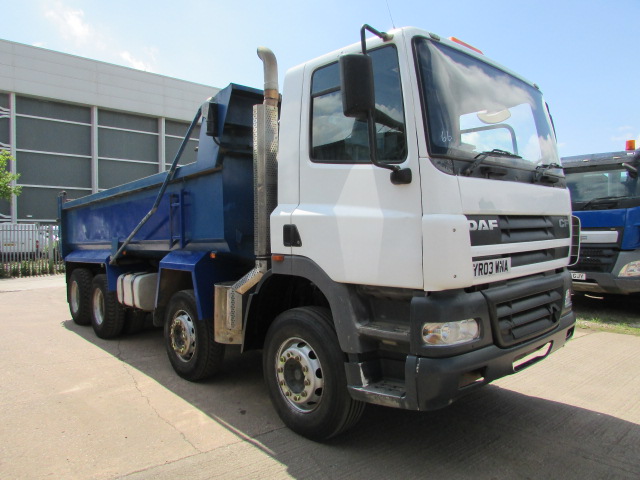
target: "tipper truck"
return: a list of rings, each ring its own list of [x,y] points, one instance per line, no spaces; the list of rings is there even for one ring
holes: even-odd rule
[[[579,261],[571,267],[574,291],[589,294],[614,294],[627,295],[640,293],[640,184],[637,179],[640,166],[640,150],[635,150],[635,141],[629,140],[625,151],[563,157],[562,162],[571,196],[574,215],[580,219],[581,226],[580,253]]]
[[[169,171],[75,200],[60,199],[60,217],[70,310],[76,324],[91,324],[99,337],[110,338],[139,325],[142,318],[163,329],[169,361],[180,377],[196,382],[222,369],[225,345],[241,345],[241,351],[262,350],[264,381],[275,409],[286,426],[303,436],[323,441],[355,425],[367,403],[413,410],[436,410],[496,379],[528,367],[562,347],[574,332],[568,264],[576,253],[576,232],[549,111],[538,87],[497,64],[469,45],[412,27],[381,32],[365,24],[359,42],[288,70],[280,95],[275,57],[267,48],[257,49],[265,70],[264,91],[232,84],[201,105],[186,136],[201,122],[197,162],[177,167],[180,151]]]

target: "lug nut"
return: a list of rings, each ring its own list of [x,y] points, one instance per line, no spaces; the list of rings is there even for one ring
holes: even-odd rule
[[[307,379],[304,381],[304,385],[306,386],[309,386],[311,382]]]

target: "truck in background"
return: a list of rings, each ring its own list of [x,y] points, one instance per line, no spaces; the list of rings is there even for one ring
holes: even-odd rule
[[[637,179],[640,166],[640,151],[635,149],[635,140],[627,141],[626,151],[565,157],[562,162],[571,196],[573,212],[581,221],[581,244],[579,261],[571,267],[574,291],[601,294],[634,294],[640,292],[640,184]]]
[[[265,384],[275,409],[285,424],[300,435],[320,440],[335,436],[359,421],[366,403],[416,410],[436,410],[496,379],[531,366],[563,346],[574,332],[568,264],[575,250],[570,198],[559,162],[551,119],[539,88],[457,41],[411,27],[381,33],[365,24],[359,42],[288,70],[280,96],[275,57],[265,48],[257,50],[265,68],[265,91],[231,84],[197,110],[186,139],[202,118],[197,162],[176,168],[185,139],[169,171],[79,199],[60,202],[61,244],[66,266],[69,308],[76,324],[91,324],[99,337],[113,338],[148,314],[163,329],[168,359],[179,376],[196,382],[221,370],[226,344],[240,344],[243,351],[262,349]]]

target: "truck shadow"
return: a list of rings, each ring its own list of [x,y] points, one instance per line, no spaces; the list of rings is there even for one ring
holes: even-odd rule
[[[77,326],[69,319],[63,326],[148,376],[287,468],[287,474],[294,478],[365,478],[369,479],[406,478],[576,478],[638,478],[640,474],[640,425],[603,414],[564,404],[528,396],[496,386],[488,386],[442,410],[434,412],[410,412],[370,405],[357,426],[336,439],[320,444],[298,436],[284,427],[271,406],[262,377],[261,353],[253,351],[240,356],[238,348],[228,349],[224,369],[214,379],[196,384],[182,380],[173,371],[165,353],[161,330],[155,329],[107,342],[95,337],[91,328]]]

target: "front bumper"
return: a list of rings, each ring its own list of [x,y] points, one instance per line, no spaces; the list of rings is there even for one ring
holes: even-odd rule
[[[619,273],[628,263],[640,261],[640,250],[633,251],[620,251],[615,258],[615,264],[604,272],[590,271],[590,267],[588,263],[580,262],[573,267],[574,273],[587,275],[585,280],[572,280],[572,286],[573,290],[579,292],[585,292],[605,294],[630,294],[640,292],[640,277],[620,277],[612,272]]]
[[[556,331],[529,343],[508,349],[503,349],[494,345],[456,357],[443,359],[408,356],[405,373],[408,387],[407,392],[412,391],[406,407],[419,410],[432,410],[444,407],[450,404],[456,399],[499,378],[518,372],[536,363],[563,346],[573,334],[576,316],[572,312],[561,319]],[[519,363],[530,356],[530,360]],[[414,372],[410,377],[410,372]]]
[[[370,403],[412,410],[434,410],[445,407],[457,399],[497,379],[520,371],[536,363],[562,347],[573,335],[575,324],[575,314],[571,312],[561,318],[553,331],[527,343],[505,349],[492,345],[473,351],[447,358],[430,358],[413,355],[408,355],[405,364],[405,379],[403,384],[391,381],[387,381],[365,386],[350,386],[349,390],[353,398]]]
[[[407,354],[402,356],[380,353],[375,359],[371,355],[354,358],[345,365],[351,397],[368,402],[414,410],[432,410],[444,407],[456,399],[494,380],[521,370],[533,364],[562,347],[572,335],[575,324],[575,314],[565,306],[566,295],[570,288],[571,278],[567,270],[502,283],[477,291],[452,291],[438,292],[423,296],[417,295],[411,299]],[[423,322],[449,322],[473,317],[479,323],[480,333],[478,340],[461,345],[434,347],[420,340]]]
[[[626,279],[617,277],[610,273],[592,272],[579,272],[586,274],[586,280],[574,280],[572,283],[573,290],[577,292],[583,292],[607,294],[628,294],[640,292],[640,278],[636,277]]]

